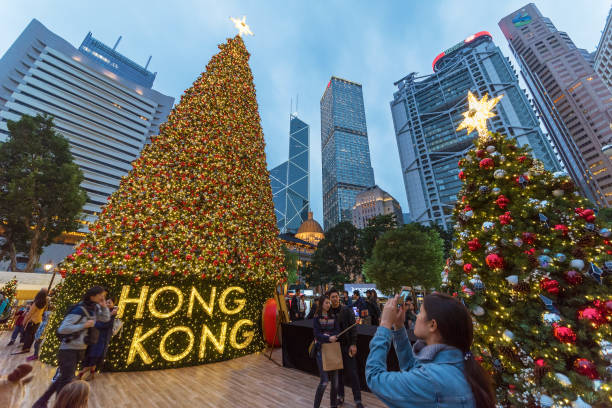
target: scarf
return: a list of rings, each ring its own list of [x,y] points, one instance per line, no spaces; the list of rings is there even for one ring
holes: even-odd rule
[[[422,361],[433,361],[436,355],[442,350],[455,349],[454,347],[444,344],[439,343],[435,344],[427,345],[425,341],[421,340],[417,340],[417,341],[413,346],[413,352],[416,359]]]

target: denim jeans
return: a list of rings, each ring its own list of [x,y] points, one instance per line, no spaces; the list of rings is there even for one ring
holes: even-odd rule
[[[18,335],[20,335],[20,338],[23,342],[24,336],[24,327],[22,326],[15,326],[11,336],[11,341],[15,341]]]
[[[356,404],[361,402],[361,394],[360,385],[357,367],[357,362],[355,356],[350,357],[348,353],[348,346],[342,348],[343,365],[344,369],[338,372],[338,396],[344,399],[344,378],[349,377],[354,400]]]
[[[327,385],[331,380],[330,401],[330,405],[332,408],[337,407],[337,401],[338,379],[337,371],[331,371],[327,372],[323,370],[322,357],[321,352],[321,348],[320,344],[316,344],[317,348],[316,359],[318,368],[320,375],[320,382],[317,388],[314,404],[314,408],[318,408],[320,405]]]

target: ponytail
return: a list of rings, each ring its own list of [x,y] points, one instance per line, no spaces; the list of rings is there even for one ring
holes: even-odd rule
[[[444,343],[460,350],[464,353],[464,375],[471,388],[476,408],[495,408],[496,400],[491,378],[473,357],[470,351],[473,339],[473,326],[471,317],[466,307],[458,300],[445,294],[435,293],[425,296],[424,301],[424,307],[428,320],[436,320],[437,326]]]

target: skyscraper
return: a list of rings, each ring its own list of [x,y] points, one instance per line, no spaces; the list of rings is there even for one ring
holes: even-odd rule
[[[395,198],[388,193],[377,186],[373,186],[362,192],[356,196],[356,202],[352,210],[352,222],[355,227],[359,229],[363,229],[367,226],[370,219],[380,215],[394,215],[398,225],[403,225],[404,219],[400,204]]]
[[[341,221],[352,221],[352,208],[355,203],[355,198],[358,193],[374,185],[374,174],[371,164],[362,88],[361,84],[332,76],[325,90],[320,104],[321,110],[321,139],[324,226],[325,232]]]
[[[68,139],[74,159],[84,173],[84,180],[81,186],[87,191],[88,199],[83,209],[87,221],[93,221],[110,194],[118,187],[122,176],[126,175],[132,167],[131,162],[137,158],[147,139],[158,132],[160,123],[164,123],[175,99],[151,89],[155,75],[88,34],[80,48],[76,48],[34,19],[29,24],[0,60],[0,142],[6,140],[7,130],[7,120],[18,120],[24,114],[34,115],[41,113],[53,116],[56,130]]]
[[[507,40],[520,66],[522,74],[532,94],[539,113],[568,171],[583,194],[600,206],[610,206],[612,202],[612,163],[607,155],[602,152],[602,148],[612,142],[612,130],[609,125],[612,121],[612,93],[585,57],[585,51],[577,48],[566,33],[558,30],[549,19],[543,16],[533,3],[528,5],[501,19],[499,25]]]
[[[611,8],[606,20],[600,41],[595,52],[594,63],[594,68],[607,86],[612,90],[612,8]]]
[[[467,110],[467,92],[471,91],[481,97],[487,92],[490,96],[504,95],[496,109],[497,115],[489,121],[489,129],[506,134],[517,139],[519,145],[529,145],[533,150],[533,154],[542,161],[547,169],[554,171],[559,169],[560,165],[550,144],[540,129],[538,120],[525,93],[519,86],[517,77],[509,61],[494,43],[490,34],[483,31],[471,36],[440,54],[433,61],[433,74],[417,77],[414,72],[395,83],[398,88],[391,103],[391,108],[410,213],[413,222],[432,223],[448,228],[452,213],[461,184],[457,177],[458,171],[457,162],[473,146],[472,141],[475,135],[455,130],[463,118],[462,113]]]
[[[302,223],[308,219],[309,203],[309,126],[294,114],[290,118],[289,147],[289,160],[270,170],[270,177],[278,228],[281,233],[296,233]]]

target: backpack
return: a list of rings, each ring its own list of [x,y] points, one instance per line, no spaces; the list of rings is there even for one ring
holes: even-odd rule
[[[88,330],[84,338],[84,344],[89,345],[94,345],[98,342],[99,336],[99,331],[96,327],[92,327],[85,329],[72,333],[67,334],[63,334],[59,333],[59,327],[61,327],[61,323],[56,330],[56,334],[58,338],[65,343],[69,343],[73,340],[79,337],[83,330]],[[74,307],[79,306],[89,320],[91,317],[86,308],[79,304],[71,306],[68,310],[72,311]],[[80,323],[84,316],[81,316],[76,323]]]

